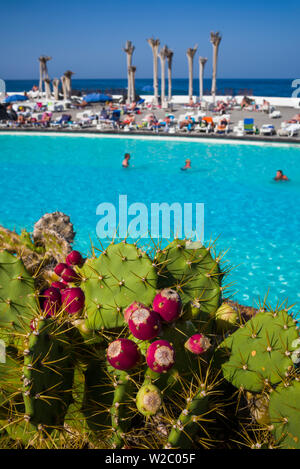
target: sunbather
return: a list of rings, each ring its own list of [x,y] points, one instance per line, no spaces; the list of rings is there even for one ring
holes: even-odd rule
[[[252,103],[251,99],[246,96],[244,96],[242,101],[241,103],[241,107],[242,111],[245,107],[251,106],[253,102]]]

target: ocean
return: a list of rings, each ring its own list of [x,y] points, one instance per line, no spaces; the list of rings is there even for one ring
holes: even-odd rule
[[[293,79],[220,79],[217,80],[217,95],[247,95],[271,97],[291,97],[294,90],[292,86]],[[127,79],[74,79],[72,81],[72,88],[83,92],[98,91],[113,94],[119,94],[127,88]],[[32,90],[33,85],[38,85],[39,79],[31,80],[6,80],[6,91],[11,92],[17,91],[20,92]],[[149,79],[136,79],[136,93],[142,95],[150,95],[154,93],[152,87],[153,81],[150,77]],[[188,95],[188,79],[173,78],[172,83],[172,95]],[[210,94],[211,84],[211,79],[204,79],[204,94]],[[199,80],[194,78],[193,88],[196,95],[199,94]]]

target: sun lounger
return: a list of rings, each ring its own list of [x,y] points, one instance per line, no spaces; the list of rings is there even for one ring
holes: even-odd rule
[[[270,124],[264,124],[260,129],[260,133],[264,135],[275,135],[276,133],[276,131],[274,125]]]
[[[292,123],[282,123],[281,127],[277,132],[279,136],[283,136],[292,137],[298,135],[298,133],[300,130],[300,124]]]
[[[270,118],[278,118],[282,117],[281,112],[278,110],[273,110],[269,115]]]

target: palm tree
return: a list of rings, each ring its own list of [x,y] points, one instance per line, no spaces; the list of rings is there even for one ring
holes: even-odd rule
[[[206,63],[208,59],[204,57],[199,57],[199,97],[200,101],[202,100],[203,96],[203,86],[204,68]]]
[[[168,48],[167,47],[167,52],[168,70],[168,101],[170,102],[172,98],[172,69],[173,51]]]
[[[71,98],[72,91],[71,78],[74,73],[73,71],[67,70],[64,74],[65,78],[66,90],[66,94],[68,99]]]
[[[213,33],[215,32],[211,32],[211,38],[210,42],[212,43],[213,47],[213,68],[212,83],[211,94],[213,97],[213,102],[215,101],[216,91],[216,85],[217,65],[218,51],[219,47],[222,37],[219,33],[220,32]]]
[[[163,108],[165,101],[165,62],[167,57],[167,53],[168,49],[166,45],[160,50],[159,55],[159,56],[161,64],[161,104]]]
[[[39,66],[40,72],[39,91],[39,97],[41,93],[42,95],[43,89],[43,80],[44,82],[45,78],[49,78],[48,74],[47,63],[53,57],[47,56],[40,56],[38,60],[39,60],[40,64],[40,68]]]
[[[130,98],[130,102],[134,102],[135,100],[135,94],[136,96],[135,89],[135,76],[136,68],[135,66],[131,66],[130,69],[130,87],[131,93]]]
[[[54,98],[56,101],[59,100],[59,86],[60,80],[56,78],[55,79],[54,78],[52,82],[53,88]]]
[[[51,99],[51,90],[50,85],[51,81],[48,77],[44,79],[45,89],[46,99]]]
[[[66,83],[67,79],[65,75],[64,74],[61,78],[62,86],[63,95],[63,99],[66,101],[68,98],[67,87]]]
[[[127,55],[127,80],[128,84],[127,93],[127,103],[129,104],[131,99],[132,93],[131,86],[132,80],[130,68],[132,65],[132,56],[135,49],[131,41],[128,40],[124,49],[123,48],[124,51]]]
[[[153,78],[154,98],[154,104],[158,105],[158,72],[157,68],[158,56],[158,49],[160,44],[160,40],[159,39],[149,38],[151,39],[147,39],[147,41],[150,46],[152,50],[153,56]]]
[[[193,64],[194,56],[197,50],[198,46],[197,44],[193,47],[195,48],[188,48],[186,54],[188,59],[189,73],[189,93],[188,91],[189,96],[189,100],[193,99]]]

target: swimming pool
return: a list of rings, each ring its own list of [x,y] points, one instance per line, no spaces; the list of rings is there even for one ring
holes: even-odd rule
[[[217,251],[229,250],[226,257],[235,268],[228,277],[228,282],[233,282],[230,292],[237,292],[234,298],[244,304],[253,305],[269,291],[268,298],[273,305],[288,298],[289,303],[299,303],[300,295],[300,219],[299,215],[300,197],[300,147],[281,145],[233,143],[183,139],[101,137],[6,134],[0,134],[1,183],[0,188],[0,225],[19,231],[22,227],[32,231],[33,224],[45,213],[60,210],[69,215],[77,233],[75,247],[87,254],[90,246],[89,236],[96,243],[96,226],[99,218],[96,214],[96,208],[101,201],[117,204],[119,194],[127,194],[129,203],[142,202],[148,206],[153,202],[205,203],[205,236],[207,240],[219,237],[216,244]],[[287,183],[275,183],[272,179],[277,169],[282,169],[292,180]],[[121,168],[121,161],[125,151],[131,154],[131,166],[128,171]],[[187,172],[180,171],[186,157],[191,157],[192,169]]]

